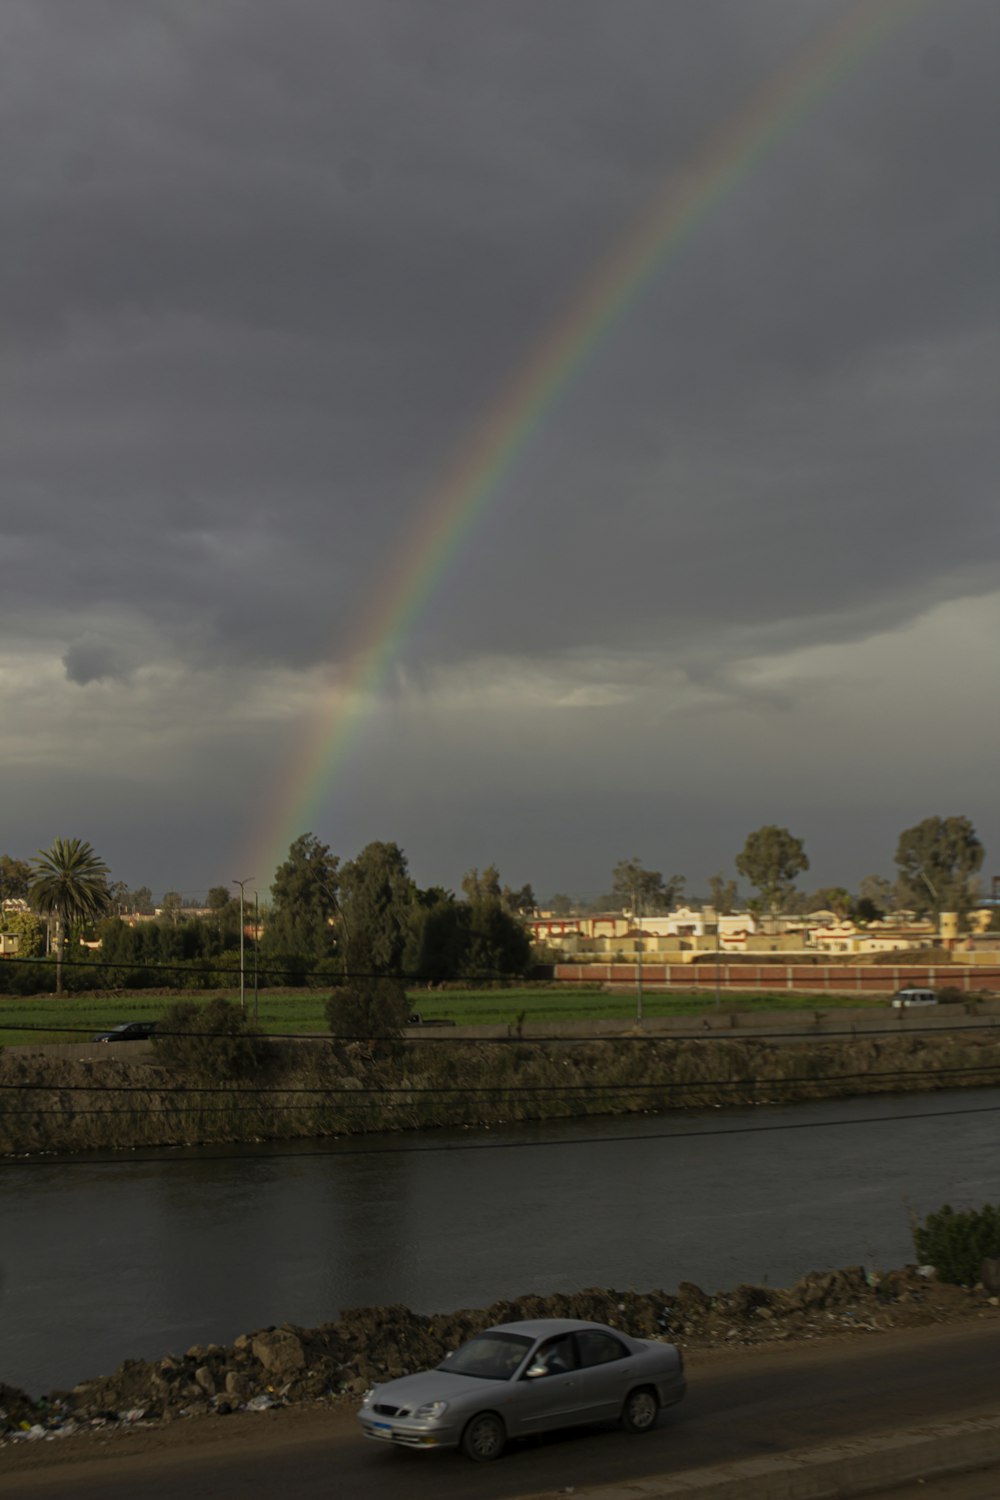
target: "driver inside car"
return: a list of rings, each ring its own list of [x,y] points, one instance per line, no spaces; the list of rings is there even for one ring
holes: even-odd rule
[[[536,1363],[544,1365],[546,1375],[569,1372],[576,1366],[571,1341],[568,1337],[562,1337],[543,1347],[538,1353]]]

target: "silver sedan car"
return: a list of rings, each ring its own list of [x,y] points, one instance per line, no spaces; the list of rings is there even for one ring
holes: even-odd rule
[[[612,1420],[639,1434],[655,1426],[660,1409],[679,1402],[687,1390],[681,1351],[664,1341],[635,1339],[605,1325],[568,1319],[539,1319],[515,1322],[490,1328],[447,1356],[437,1368],[394,1380],[369,1390],[357,1415],[366,1437],[389,1444],[420,1449],[459,1447],[474,1461],[489,1461],[499,1456],[508,1440],[560,1428]]]

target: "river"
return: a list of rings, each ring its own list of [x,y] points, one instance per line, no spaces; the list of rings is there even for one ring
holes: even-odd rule
[[[913,1259],[908,1214],[1000,1200],[1000,1089],[816,1102],[782,1107],[523,1125],[489,1131],[367,1136],[353,1140],[40,1159],[0,1163],[0,1380],[37,1394],[112,1370],[125,1358],[152,1358],[287,1320],[306,1325],[335,1320],[342,1308],[398,1302],[427,1313],[486,1305],[500,1298],[596,1286],[672,1290],[685,1278],[714,1291],[748,1280],[785,1285],[807,1271],[860,1263],[887,1268]]]

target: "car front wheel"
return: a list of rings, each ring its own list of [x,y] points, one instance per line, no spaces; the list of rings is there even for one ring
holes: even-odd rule
[[[482,1413],[471,1419],[463,1431],[461,1442],[462,1451],[472,1460],[482,1462],[491,1461],[499,1457],[505,1445],[506,1433],[502,1421],[494,1413]]]
[[[649,1387],[633,1390],[626,1399],[621,1418],[622,1425],[628,1432],[641,1433],[651,1430],[656,1423],[658,1412],[658,1402],[655,1394]]]

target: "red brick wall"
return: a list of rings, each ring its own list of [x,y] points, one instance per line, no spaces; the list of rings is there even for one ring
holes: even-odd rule
[[[750,989],[824,991],[839,993],[889,993],[903,987],[933,988],[952,987],[965,991],[1000,990],[1000,966],[963,966],[956,964],[916,966],[874,965],[783,965],[772,963],[728,965],[724,962],[717,967],[720,988],[739,990]],[[647,985],[667,984],[681,988],[716,987],[716,963],[669,965],[651,962],[642,964],[642,978]],[[567,983],[592,982],[635,983],[636,965],[597,963],[580,964],[564,963],[554,966],[554,979]]]

